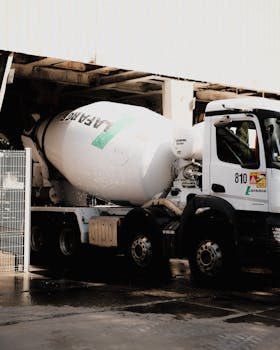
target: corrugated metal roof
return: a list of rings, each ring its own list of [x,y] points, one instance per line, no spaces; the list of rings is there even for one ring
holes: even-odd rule
[[[35,0],[0,0],[0,49],[87,63],[91,62],[101,66],[116,67],[127,70],[140,71],[198,81],[203,81],[253,90],[280,93],[280,71],[278,67],[280,55],[280,2],[276,0],[197,0],[193,1],[177,0],[117,0],[58,0],[39,1]]]

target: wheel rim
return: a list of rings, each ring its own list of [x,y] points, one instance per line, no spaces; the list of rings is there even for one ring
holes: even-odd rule
[[[132,258],[136,265],[142,268],[149,266],[152,260],[152,244],[150,240],[147,236],[143,235],[141,235],[136,237],[132,243],[131,248],[131,252]]]
[[[203,242],[198,246],[196,257],[197,264],[200,270],[200,271],[209,276],[215,275],[216,274],[220,271],[223,264],[222,256],[222,252],[220,246],[215,242],[211,240],[208,240]]]

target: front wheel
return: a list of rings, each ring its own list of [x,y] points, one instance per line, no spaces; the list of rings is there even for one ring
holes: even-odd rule
[[[201,235],[192,242],[189,251],[189,260],[190,268],[194,281],[200,284],[207,284],[209,285],[219,283],[225,284],[228,281],[234,276],[237,270],[237,266],[234,245],[227,241],[228,237],[222,238],[218,235],[210,234],[208,235]]]

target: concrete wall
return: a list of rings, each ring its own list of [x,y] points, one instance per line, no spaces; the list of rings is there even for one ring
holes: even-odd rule
[[[93,61],[97,64],[117,67],[203,81],[218,83],[270,92],[280,92],[280,69],[278,68],[280,59],[280,1],[276,0],[97,0],[23,0],[0,0],[0,49],[13,50],[20,52],[87,62]]]

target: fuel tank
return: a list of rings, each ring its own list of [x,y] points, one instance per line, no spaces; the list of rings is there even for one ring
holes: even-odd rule
[[[72,111],[64,112],[50,120],[45,120],[38,126],[36,138],[39,145],[49,162],[74,186],[80,190],[104,199],[114,202],[128,202],[134,204],[141,204],[149,200],[155,195],[162,192],[170,185],[172,178],[172,164],[175,157],[172,151],[172,130],[171,121],[156,113],[144,107],[101,101],[84,106]]]

